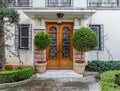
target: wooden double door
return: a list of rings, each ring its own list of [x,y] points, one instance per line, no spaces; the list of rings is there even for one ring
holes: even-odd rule
[[[47,69],[73,69],[73,52],[72,41],[73,27],[73,23],[60,23],[62,24],[54,23],[46,23],[46,28],[47,28],[46,30],[48,34],[49,34],[51,39],[51,43],[49,47],[47,48],[46,53],[47,65]]]

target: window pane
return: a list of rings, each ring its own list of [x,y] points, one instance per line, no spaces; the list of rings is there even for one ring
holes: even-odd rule
[[[15,6],[16,7],[28,7],[29,5],[29,0],[4,0],[5,5],[11,7]]]
[[[27,38],[21,38],[21,47],[26,47],[26,49],[29,45],[29,39]]]
[[[21,36],[29,36],[29,27],[22,27],[21,30]]]
[[[49,0],[45,3],[49,3],[48,4],[47,6],[56,7],[60,7],[58,6],[63,7],[70,7],[71,5],[71,0]]]
[[[29,6],[29,0],[18,0],[18,2],[16,3],[18,7],[25,7]]]
[[[51,27],[50,30],[50,36],[51,40],[49,52],[49,57],[53,59],[55,59],[57,56],[57,29],[55,27]]]
[[[98,40],[98,44],[95,49],[100,50],[101,50],[101,26],[99,25],[89,25],[90,28],[96,33]]]
[[[119,6],[119,0],[88,0],[88,6],[91,7],[114,7]]]
[[[59,2],[59,0],[50,0],[49,2],[49,6],[58,6]]]
[[[70,37],[70,31],[68,27],[64,27],[63,30],[63,38],[62,36],[63,40],[63,46],[62,44],[63,52],[63,56],[62,54],[63,58],[69,58],[70,56],[70,40],[69,35]]]
[[[15,6],[15,0],[4,0],[5,5],[9,7],[11,7]]]
[[[25,24],[24,25],[22,24],[19,29],[19,47],[20,49],[24,49],[27,48],[28,49],[29,48],[29,44],[30,40],[29,41],[30,37],[29,32],[30,28],[29,30],[30,26],[31,25]]]

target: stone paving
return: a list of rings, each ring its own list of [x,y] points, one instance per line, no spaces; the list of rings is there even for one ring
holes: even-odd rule
[[[0,91],[100,91],[100,87],[99,83],[95,80],[94,76],[88,76],[82,77],[84,76],[76,73],[72,70],[50,70],[45,73],[41,74],[36,74],[36,78],[34,79],[35,80],[23,86],[14,88],[7,89],[1,90]]]
[[[49,90],[47,90],[46,91],[70,91],[100,91],[100,86],[99,84],[94,77],[95,76],[85,76],[84,78],[82,74],[78,74],[72,70],[50,70],[45,73],[41,74],[36,74],[36,81],[43,82],[42,85],[47,87],[51,87],[49,88]],[[51,90],[50,89],[50,88],[54,87],[54,89],[56,88],[56,90],[55,90]]]

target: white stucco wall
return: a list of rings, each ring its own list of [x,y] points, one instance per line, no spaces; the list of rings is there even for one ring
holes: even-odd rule
[[[91,24],[103,24],[104,26],[104,35],[108,34],[107,38],[108,39],[104,41],[105,46],[107,47],[112,55],[114,60],[120,60],[120,48],[119,50],[120,46],[120,41],[119,43],[120,35],[120,17],[119,19],[120,15],[120,10],[99,10],[92,16],[91,20]],[[108,60],[108,56],[109,57],[107,52],[105,48],[104,47],[104,51],[99,51],[99,59],[102,60]],[[92,52],[88,52],[87,55],[86,54],[88,60],[96,60],[97,58],[97,51],[90,51]],[[89,19],[87,22],[86,20],[86,24],[89,24],[90,23]]]
[[[34,53],[33,48],[31,50],[19,50],[20,54],[20,59],[21,57],[22,62],[24,62],[24,65],[29,65],[33,64],[34,57],[33,59],[33,57]],[[34,25],[32,20],[27,16],[24,14],[22,10],[17,10],[20,15],[20,24],[33,24]],[[8,51],[6,47],[6,62],[11,63],[19,63],[18,57],[15,56],[11,54],[12,53]],[[13,53],[18,54],[16,53],[15,40],[15,36],[13,36],[12,39],[9,40],[5,43],[10,45],[13,46],[11,50]],[[13,28],[9,28],[11,29],[11,33],[15,34],[15,27],[11,27]],[[34,33],[32,30],[32,36],[34,35]],[[32,39],[32,45],[33,45],[33,40],[33,38]],[[35,47],[33,46],[32,47]]]

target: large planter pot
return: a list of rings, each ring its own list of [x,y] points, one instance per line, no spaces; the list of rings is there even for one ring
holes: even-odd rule
[[[35,66],[37,73],[41,73],[39,74],[46,72],[46,67],[47,63],[35,63]]]
[[[85,71],[85,63],[74,63],[74,68],[75,72],[80,73],[78,74],[83,74]]]

